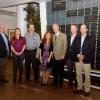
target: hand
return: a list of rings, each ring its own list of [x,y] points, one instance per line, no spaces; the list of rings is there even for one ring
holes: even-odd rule
[[[16,56],[17,55],[18,57],[19,53],[18,52],[14,52]]]
[[[49,63],[50,62],[50,58],[49,57],[47,62]]]
[[[20,55],[23,53],[23,52],[22,51],[17,54]]]
[[[81,63],[84,59],[84,55],[80,54],[79,56],[79,60]]]
[[[39,61],[40,59],[40,63],[42,63],[42,57],[40,57]]]
[[[62,54],[61,59],[64,59],[64,56]]]

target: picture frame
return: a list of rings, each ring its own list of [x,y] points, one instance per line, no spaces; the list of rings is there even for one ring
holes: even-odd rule
[[[8,37],[10,41],[12,38],[14,38],[15,34],[15,29],[8,29]]]

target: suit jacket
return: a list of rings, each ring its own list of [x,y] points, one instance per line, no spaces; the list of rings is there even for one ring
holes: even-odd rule
[[[67,47],[67,38],[66,34],[60,32],[57,38],[56,39],[56,35],[54,33],[53,40],[53,48],[54,58],[57,60],[61,60],[61,56],[65,56]]]
[[[10,49],[11,51],[10,46],[10,45],[7,35],[5,35],[8,41],[9,50],[9,54],[8,56],[8,52],[6,46],[6,45],[3,38],[1,34],[0,35],[0,58],[5,58],[9,56],[10,55]]]
[[[76,35],[71,45],[70,46],[71,38],[71,34],[67,39],[68,45],[67,46],[66,59],[70,59],[70,60],[74,61],[74,50],[75,42],[78,36],[79,35]]]
[[[79,60],[77,56],[79,53],[80,55],[80,48],[82,51],[82,53],[85,57],[84,58],[83,63],[91,63],[93,55],[94,49],[95,49],[94,46],[94,41],[91,36],[87,35],[86,36],[83,43],[82,48],[82,50],[81,48],[81,36],[80,36],[76,39],[74,51],[74,58],[76,62],[79,62]]]

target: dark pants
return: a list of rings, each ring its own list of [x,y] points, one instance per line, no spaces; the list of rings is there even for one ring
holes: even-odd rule
[[[69,59],[67,59],[68,72],[68,78],[70,87],[71,86],[73,86],[73,81],[75,81],[74,87],[75,86],[76,87],[77,86],[76,75],[76,71],[75,62]]]
[[[6,70],[7,58],[0,58],[0,80],[5,80],[6,78]]]
[[[34,80],[36,80],[37,81],[39,77],[39,66],[37,66],[37,62],[36,55],[37,50],[36,49],[34,50],[25,50],[25,59],[26,73],[26,80],[30,80],[30,74],[31,65],[32,63],[32,67],[34,72]]]
[[[54,62],[52,72],[54,77],[53,84],[56,85],[62,85],[63,83],[64,69],[64,60],[54,60]]]
[[[12,54],[13,60],[13,81],[16,81],[17,75],[17,68],[19,71],[19,81],[23,80],[22,79],[23,67],[23,59],[24,59],[23,55],[18,56],[14,54]]]

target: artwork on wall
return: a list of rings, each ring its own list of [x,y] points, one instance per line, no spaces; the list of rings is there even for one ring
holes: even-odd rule
[[[8,37],[10,41],[12,38],[14,38],[15,34],[15,29],[8,29]]]

